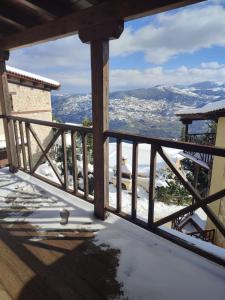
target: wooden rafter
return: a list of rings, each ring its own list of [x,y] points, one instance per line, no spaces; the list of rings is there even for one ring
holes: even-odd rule
[[[45,9],[41,7],[33,1],[21,0],[8,0],[9,3],[13,4],[17,7],[21,8],[24,12],[37,16],[39,18],[44,21],[50,21],[54,20],[56,16],[50,12]]]
[[[26,27],[23,25],[19,23],[18,22],[11,19],[2,15],[0,15],[0,21],[8,25],[13,28],[13,29],[18,30],[20,31],[25,29]]]
[[[134,0],[126,0],[122,1],[118,0],[112,1],[108,0],[99,4],[80,10],[73,12],[71,9],[71,13],[62,17],[58,18],[53,21],[41,24],[25,30],[16,34],[13,34],[0,40],[0,49],[7,50],[30,45],[46,41],[57,39],[57,38],[74,34],[88,26],[96,25],[107,22],[111,19],[115,19],[130,20],[136,18],[154,14],[181,7],[187,5],[203,1],[204,0],[162,0],[158,1]]]
[[[23,9],[20,8],[22,7],[15,5],[14,5],[8,1],[4,0],[1,1],[0,10],[0,15],[1,15],[11,21],[22,25],[28,28],[38,25],[42,22],[42,19],[39,18],[30,13],[30,12]],[[1,28],[0,31],[2,33],[4,33]],[[26,29],[21,30],[24,31],[26,31]]]

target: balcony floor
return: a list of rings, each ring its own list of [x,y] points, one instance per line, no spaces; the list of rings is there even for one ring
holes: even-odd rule
[[[104,223],[93,218],[93,209],[92,205],[56,189],[44,183],[21,172],[13,175],[8,173],[7,169],[1,169],[0,175],[0,300],[17,299],[21,300],[34,299],[133,299],[172,299],[223,299],[225,292],[225,269],[154,234],[146,231],[111,214]],[[59,209],[65,206],[70,212],[69,223],[65,226],[59,224]]]

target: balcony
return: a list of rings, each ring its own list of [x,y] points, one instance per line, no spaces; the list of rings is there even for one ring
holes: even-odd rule
[[[119,132],[105,131],[104,136],[107,143],[109,139],[113,139],[116,143],[116,168],[115,177],[116,185],[114,206],[109,200],[109,194],[107,193],[100,207],[104,214],[108,211],[159,235],[179,243],[188,248],[195,249],[187,245],[187,243],[180,241],[170,232],[162,230],[161,226],[171,227],[174,221],[184,216],[188,216],[201,208],[207,216],[212,220],[215,227],[225,236],[225,231],[224,226],[219,219],[212,212],[208,204],[216,201],[222,198],[225,194],[225,189],[212,195],[203,197],[198,192],[188,181],[184,173],[180,170],[171,157],[169,153],[175,149],[207,155],[212,155],[225,157],[225,150],[220,148],[196,144],[180,142],[169,140],[143,137]],[[109,184],[108,173],[109,168],[107,156],[105,163],[107,167],[105,178],[100,178],[95,171],[99,167],[95,162],[93,171],[93,164],[90,168],[90,160],[87,143],[88,139],[93,133],[93,128],[83,127],[23,118],[12,116],[7,117],[8,123],[12,125],[14,135],[16,164],[13,170],[19,170],[70,194],[80,198],[94,205],[95,210],[98,210],[100,204],[97,200],[96,193],[98,193],[95,186],[91,188],[91,184],[94,175],[94,182],[100,181],[101,185],[105,184],[107,191]],[[157,190],[156,182],[157,178],[157,161],[160,159],[181,184],[188,193],[188,200],[185,206],[177,206],[177,209],[161,217],[156,214]],[[123,183],[122,172],[122,141],[130,141],[132,162],[130,179],[131,189],[128,194],[130,197],[130,212],[123,209],[123,192],[122,187]],[[138,194],[138,182],[140,182],[140,178],[138,174],[138,163],[141,158],[139,152],[142,144],[148,147],[145,164],[148,174],[145,180],[147,200],[146,213],[145,216],[139,214],[140,198]],[[48,134],[48,140],[44,141],[45,145],[40,140],[37,132],[41,126]],[[55,149],[58,149],[58,140],[61,143],[60,162],[55,159]],[[43,171],[47,163],[49,171]],[[69,160],[69,151],[71,151],[71,160]],[[52,176],[47,176],[50,171]]]
[[[116,1],[89,1],[81,0],[78,5],[73,5],[71,1],[43,4],[38,0],[31,6],[23,1],[11,1],[10,10],[7,3],[3,5],[3,21],[11,25],[0,27],[0,99],[9,169],[0,170],[0,188],[1,214],[0,231],[1,235],[0,262],[0,299],[24,300],[29,299],[173,299],[221,299],[225,293],[224,280],[224,272],[225,260],[224,249],[198,239],[197,233],[189,236],[170,228],[174,221],[193,214],[201,209],[210,220],[218,233],[225,237],[225,227],[221,220],[213,211],[209,204],[222,199],[225,195],[225,189],[217,191],[209,196],[201,196],[169,155],[171,149],[221,157],[225,157],[225,149],[204,145],[160,139],[110,131],[108,126],[109,78],[109,40],[119,38],[123,31],[125,21],[177,8],[200,1],[167,0],[159,1],[132,0]],[[89,128],[55,123],[12,116],[6,70],[6,62],[12,49],[45,42],[78,33],[81,42],[90,44],[93,128]],[[172,212],[168,209],[164,216],[156,216],[157,201],[156,196],[157,162],[159,157],[189,194],[188,201],[185,205]],[[141,157],[139,150],[144,143],[149,149],[148,158],[145,162],[148,166],[147,196],[144,200],[147,207],[146,216],[139,215],[140,199],[138,188],[138,163]],[[127,194],[130,198],[130,211],[124,211],[122,183],[122,158],[124,141],[128,141],[131,146],[132,167],[131,172],[131,190]],[[116,187],[114,194],[116,200],[114,205],[109,201],[109,163],[108,148],[110,139],[114,139],[116,146]],[[93,170],[89,169],[88,137],[93,136]],[[55,151],[57,140],[61,141],[61,161],[56,160]],[[37,133],[40,126],[46,133],[46,138],[43,142]],[[60,214],[61,209],[70,214],[67,224]],[[24,25],[24,14],[31,22]],[[13,20],[13,15],[17,15],[17,21]]]
[[[0,229],[1,239],[1,252],[0,263],[1,267],[0,280],[0,298],[23,300],[40,298],[47,299],[147,299],[151,296],[155,299],[179,299],[182,294],[182,299],[195,299],[197,295],[206,299],[220,299],[225,292],[224,281],[224,269],[220,266],[155,234],[132,224],[114,214],[110,214],[107,220],[103,222],[93,217],[93,205],[48,184],[22,171],[12,174],[6,169],[0,169],[1,213]],[[61,225],[60,208],[66,208],[70,213],[68,225]],[[192,237],[190,241],[196,241]]]
[[[186,134],[185,137],[185,141],[189,143],[192,143],[202,145],[214,146],[215,145],[216,137],[216,133],[198,133],[196,134]],[[184,151],[184,156],[191,159],[195,161],[199,164],[207,169],[209,169],[212,167],[213,159],[213,155],[209,154],[202,153],[198,153],[193,151]]]

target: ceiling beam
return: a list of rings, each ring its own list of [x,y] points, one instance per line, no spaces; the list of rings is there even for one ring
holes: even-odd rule
[[[16,30],[20,30],[19,31],[26,29],[26,27],[18,22],[11,19],[2,15],[0,15],[0,21],[1,21],[8,25]]]
[[[40,18],[41,20],[46,21],[51,21],[55,19],[56,17],[55,15],[45,9],[34,3],[27,0],[8,0],[9,3],[13,4],[27,12],[31,13],[31,14],[36,16]]]
[[[101,3],[95,6],[75,12],[47,23],[33,27],[22,32],[13,34],[0,40],[0,49],[7,50],[28,46],[47,41],[75,34],[81,29],[109,21],[111,19],[129,20],[166,11],[173,9],[204,1],[206,0],[131,0],[116,0],[112,1],[108,0]]]

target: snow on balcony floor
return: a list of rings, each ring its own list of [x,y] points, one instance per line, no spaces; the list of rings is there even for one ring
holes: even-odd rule
[[[156,235],[138,227],[114,215],[110,215],[106,221],[99,221],[93,217],[93,206],[77,198],[65,193],[22,172],[19,172],[13,175],[9,173],[6,168],[0,171],[0,215],[3,222],[13,223],[14,222],[27,222],[39,230],[80,230],[94,232],[95,236],[94,243],[103,248],[108,247],[114,249],[118,249],[119,259],[116,278],[122,287],[124,295],[107,299],[155,299],[169,299],[173,300],[180,299],[222,299],[225,294],[225,269],[220,266],[174,244]],[[60,219],[59,214],[59,210],[63,207],[67,208],[70,212],[69,223],[64,226],[59,224]]]

